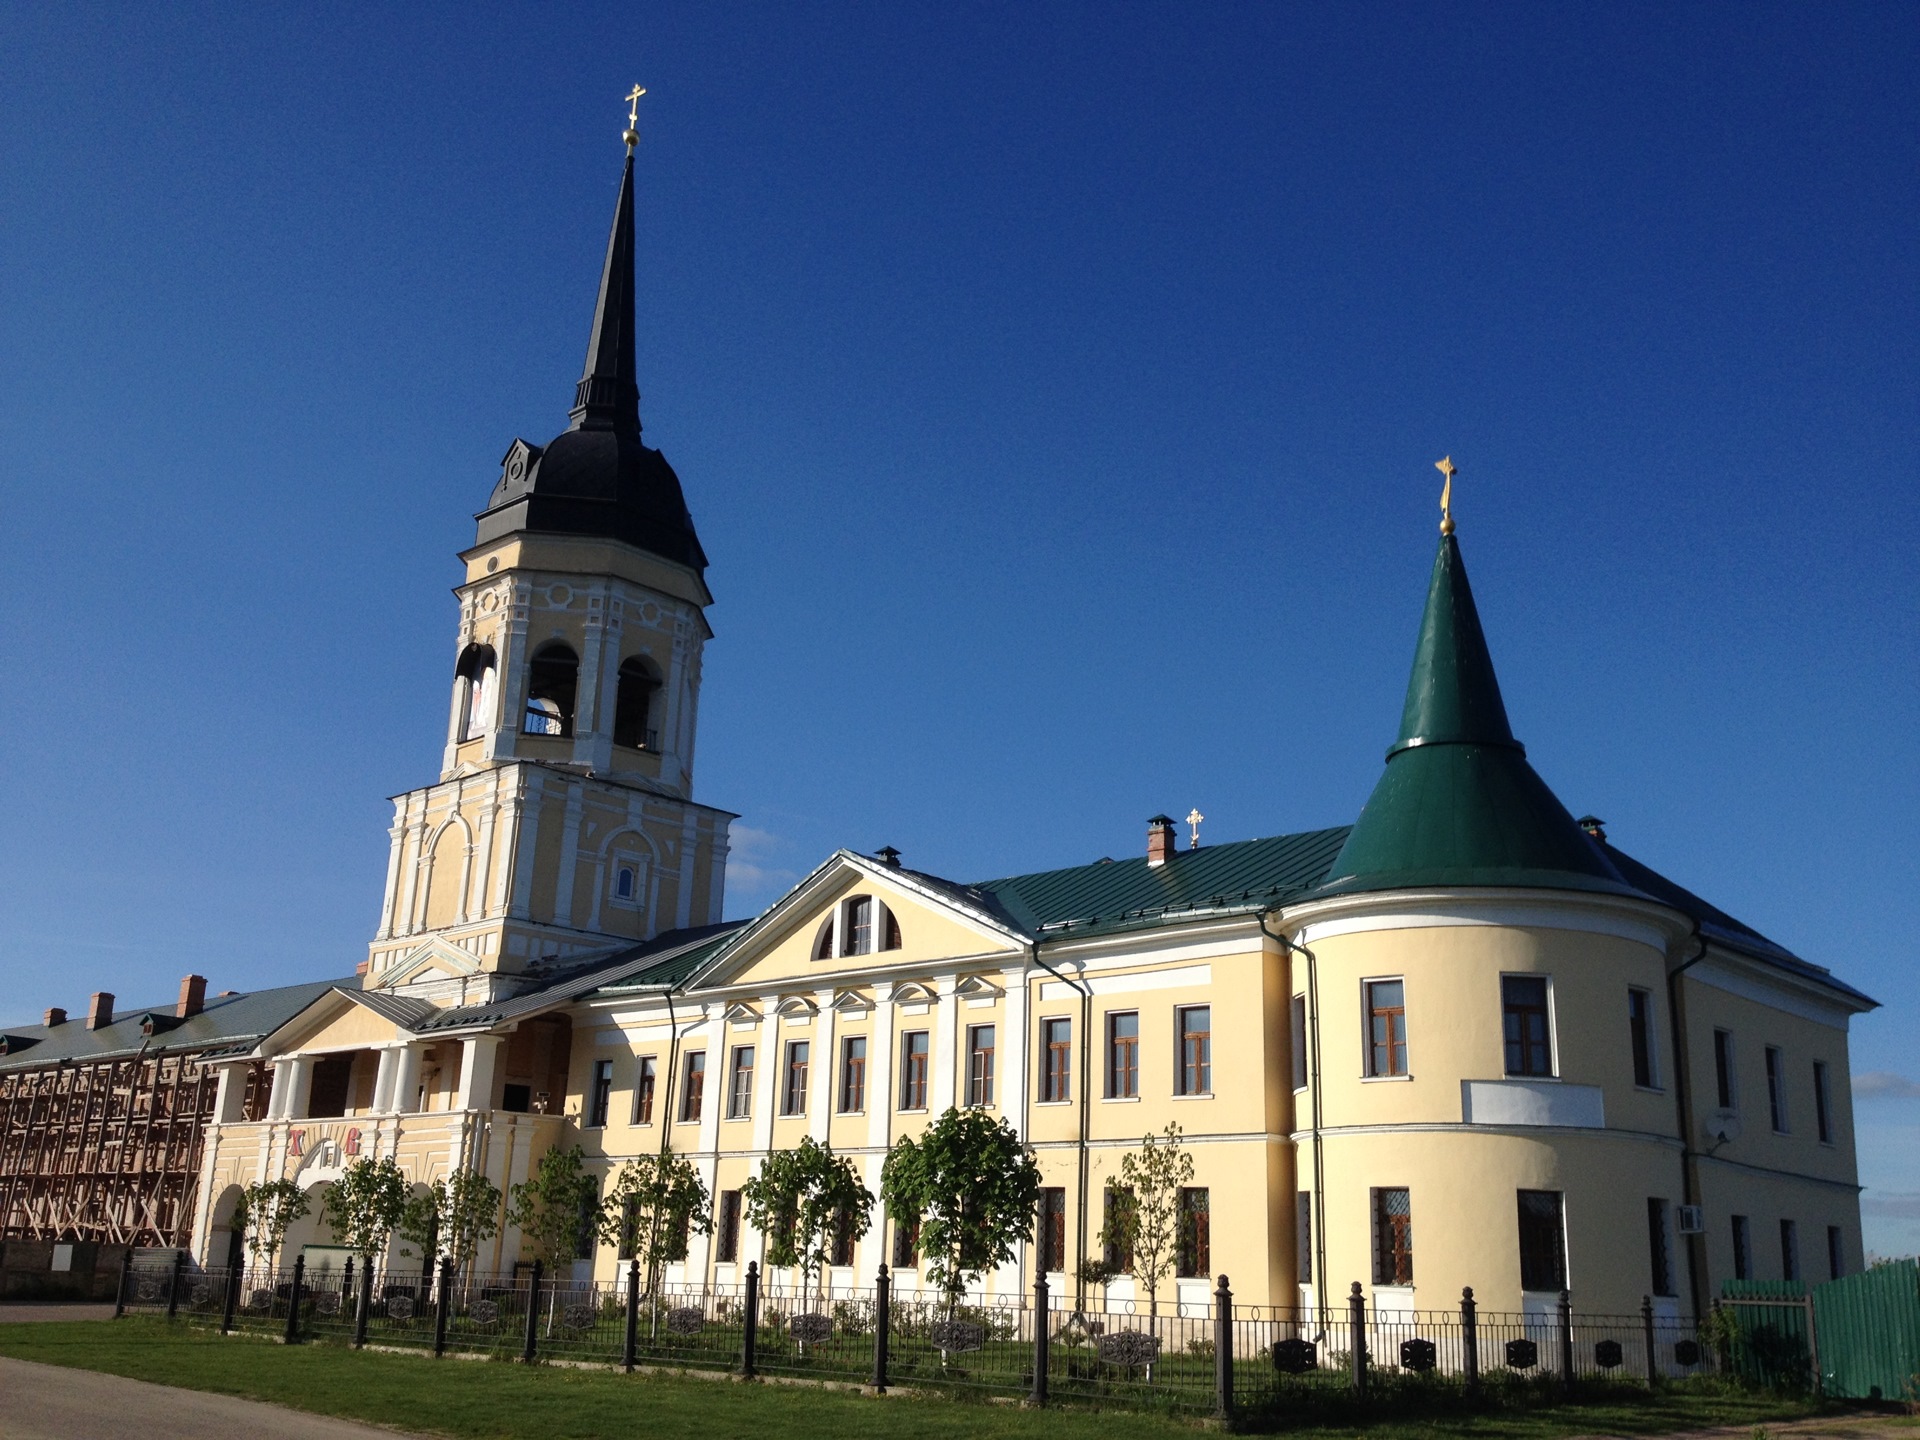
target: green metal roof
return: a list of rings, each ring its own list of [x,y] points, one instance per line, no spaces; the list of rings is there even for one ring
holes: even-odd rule
[[[259,1041],[334,987],[357,987],[358,981],[352,977],[208,998],[200,1014],[177,1020],[174,1005],[124,1009],[115,1021],[94,1031],[81,1016],[57,1025],[5,1025],[7,1045],[0,1069],[33,1069],[69,1062],[83,1062],[127,1056],[193,1052],[205,1058],[248,1052]],[[142,1021],[154,1016],[152,1036],[143,1032]]]
[[[1398,737],[1388,753],[1386,769],[1330,871],[1323,894],[1434,886],[1497,886],[1636,893],[1531,767],[1510,726],[1456,539],[1443,534],[1434,566]]]

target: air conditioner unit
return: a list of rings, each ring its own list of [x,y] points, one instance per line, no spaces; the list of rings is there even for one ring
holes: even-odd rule
[[[1676,1206],[1677,1225],[1679,1232],[1684,1235],[1705,1233],[1703,1209],[1700,1205],[1683,1205]]]

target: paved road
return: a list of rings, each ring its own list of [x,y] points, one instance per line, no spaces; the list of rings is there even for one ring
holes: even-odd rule
[[[0,1395],[5,1395],[0,1431],[10,1440],[123,1440],[134,1434],[142,1440],[287,1440],[397,1440],[398,1432],[322,1417],[259,1402],[169,1387],[94,1372],[0,1358]]]

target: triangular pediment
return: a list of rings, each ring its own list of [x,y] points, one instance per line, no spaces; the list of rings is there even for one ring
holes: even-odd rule
[[[812,995],[831,988],[834,1008],[872,1008],[864,977],[891,975],[906,967],[917,973],[963,961],[1002,961],[1025,950],[1030,938],[992,910],[986,897],[969,895],[962,887],[841,850],[759,918],[741,930],[689,984],[696,990],[759,984],[771,995]]]
[[[312,1053],[325,1054],[405,1043],[416,1037],[408,1027],[435,1013],[434,1007],[421,1002],[336,988],[323,993],[266,1037],[255,1052],[263,1056]]]
[[[466,979],[484,972],[484,967],[471,953],[441,938],[431,936],[413,950],[407,952],[385,968],[367,989],[390,990],[434,981]]]

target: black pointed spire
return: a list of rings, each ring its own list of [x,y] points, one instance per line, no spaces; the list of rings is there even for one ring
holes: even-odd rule
[[[637,373],[635,353],[633,153],[628,151],[613,224],[606,252],[586,358],[571,414],[573,429],[639,427]]]

